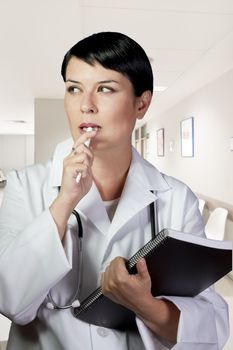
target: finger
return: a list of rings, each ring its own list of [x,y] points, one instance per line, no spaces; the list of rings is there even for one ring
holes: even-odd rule
[[[85,170],[81,172],[81,178],[85,179],[86,178],[88,173],[87,170]]]
[[[101,274],[101,278],[100,283],[103,290],[104,281],[104,277],[105,273],[104,272]]]
[[[92,163],[92,159],[90,159],[90,158],[87,154],[83,153],[82,154],[74,155],[70,160],[71,163],[74,164],[86,164],[84,165],[90,166]]]
[[[125,262],[126,262],[126,259],[122,257],[118,257],[114,259],[115,261],[116,267],[119,272],[127,273],[128,275],[128,270],[127,270]]]
[[[82,174],[87,171],[87,167],[83,164],[78,165],[80,166],[74,165],[69,165],[66,169],[66,173],[70,178],[70,176],[76,179],[77,176],[80,172]]]
[[[92,178],[92,171],[91,167],[93,163],[93,161],[91,160],[87,162],[84,161],[81,165],[83,166],[81,168],[79,163],[78,166],[80,170],[77,171],[77,177],[79,173],[81,177],[81,178],[85,178],[87,177]]]
[[[92,153],[87,149],[88,150],[81,153],[76,153],[76,151],[72,153],[64,159],[64,166],[66,166],[70,164],[74,164],[83,163],[89,166],[92,166],[94,158]]]
[[[127,270],[125,264],[125,259],[124,259],[121,257],[117,257],[113,259],[107,267],[105,271],[106,272],[107,272],[113,276],[114,276],[120,273],[121,272],[127,272]]]
[[[87,172],[88,169],[88,165],[84,163],[76,163],[78,164],[74,165],[77,172],[82,172],[80,173]]]
[[[89,175],[91,167],[92,167],[93,162],[92,160],[85,157],[84,158],[82,161],[76,161],[75,164],[79,167],[81,166],[79,165],[84,165],[84,169],[82,168],[80,168],[80,170],[82,173],[82,177],[87,177],[85,176]]]
[[[81,155],[67,159],[65,159],[63,163],[64,171],[67,173],[71,172],[68,170],[70,169],[74,169],[82,171],[80,170],[86,170],[87,167],[91,166],[91,161],[89,161],[84,155]],[[82,167],[84,164],[85,168]]]
[[[110,279],[109,269],[107,268],[101,275],[101,284],[102,292],[105,294],[109,293],[110,289],[109,284],[109,277]]]
[[[93,154],[91,150],[86,146],[83,144],[79,145],[79,146],[75,148],[76,147],[72,147],[72,150],[70,154],[69,153],[69,157],[75,156],[79,154],[85,153],[86,154],[91,158],[93,158]]]
[[[124,259],[120,257],[116,257],[105,270],[105,279],[107,287],[111,290],[115,289],[119,284],[124,284],[127,280],[129,274],[126,268]]]
[[[150,277],[147,267],[146,262],[144,258],[141,258],[137,263],[136,265],[138,274],[142,279],[146,279],[150,278]]]
[[[72,174],[72,177],[75,178],[78,176],[81,178],[86,178],[87,176],[91,177],[92,176],[91,169],[93,162],[93,156],[89,157],[90,156],[86,152],[82,152],[84,153],[69,155],[64,161],[64,169],[66,169],[66,173],[68,173]]]
[[[90,132],[87,132],[81,135],[75,142],[73,147],[75,148],[81,145],[81,144],[85,144],[85,142],[86,142],[95,136],[96,136],[97,132],[97,130],[94,130]]]
[[[65,174],[70,174],[75,172],[73,171],[80,172],[86,171],[90,168],[91,168],[92,163],[93,162],[83,155],[78,156],[73,158],[63,160],[63,169]]]

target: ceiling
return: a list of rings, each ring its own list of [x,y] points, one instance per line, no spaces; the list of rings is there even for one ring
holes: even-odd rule
[[[156,93],[153,99],[152,108],[149,112],[147,118],[151,118],[162,112],[233,67],[233,0],[227,0],[111,0],[43,0],[39,1],[25,0],[18,1],[10,0],[0,0],[0,134],[34,134],[34,98],[62,98],[64,88],[60,73],[60,65],[65,52],[80,39],[94,32],[103,31],[120,31],[130,36],[140,43],[151,58],[155,77],[155,86],[168,86],[164,92]]]

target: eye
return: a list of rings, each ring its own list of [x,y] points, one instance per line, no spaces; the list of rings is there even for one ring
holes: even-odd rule
[[[114,92],[114,89],[112,87],[106,86],[99,86],[98,91],[98,92],[109,93]]]
[[[69,86],[68,88],[67,86],[67,91],[72,94],[75,94],[80,92],[81,91],[79,87],[75,86]]]

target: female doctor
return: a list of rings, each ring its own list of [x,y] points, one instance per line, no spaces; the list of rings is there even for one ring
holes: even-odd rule
[[[13,321],[7,350],[59,350],[142,349],[213,350],[222,349],[228,336],[228,315],[227,306],[223,299],[210,288],[194,298],[186,297],[152,297],[150,277],[144,259],[137,262],[137,275],[129,276],[123,261],[132,255],[151,238],[149,210],[149,203],[157,202],[159,229],[170,228],[203,236],[203,224],[198,209],[198,201],[189,188],[174,178],[164,175],[142,158],[131,146],[131,135],[137,119],[143,118],[150,104],[153,90],[153,78],[150,63],[144,51],[135,41],[120,33],[102,32],[91,36],[79,42],[66,54],[62,66],[62,74],[65,84],[65,108],[69,123],[72,138],[58,145],[52,159],[45,165],[38,164],[9,174],[0,216],[0,311]],[[57,305],[71,304],[79,283],[77,299],[82,300],[101,283],[104,295],[135,312],[137,331],[119,331],[88,324],[75,318],[70,308],[56,309]],[[79,213],[83,228],[82,269],[78,268],[80,251],[77,241],[77,227],[75,216],[71,214],[74,209]]]

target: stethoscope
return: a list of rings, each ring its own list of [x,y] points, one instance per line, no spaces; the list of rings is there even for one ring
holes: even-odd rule
[[[77,222],[78,240],[77,238],[78,246],[78,276],[77,287],[74,295],[72,299],[69,304],[65,305],[64,306],[60,305],[53,300],[51,289],[49,292],[47,298],[48,298],[48,302],[46,303],[46,307],[51,310],[63,310],[71,308],[75,308],[81,305],[78,299],[78,297],[77,299],[80,290],[82,273],[83,251],[82,245],[83,237],[83,228],[80,216],[76,210],[73,210],[72,213],[76,218]]]
[[[59,310],[72,309],[80,306],[80,302],[78,299],[81,284],[82,274],[83,252],[83,243],[82,245],[83,237],[83,228],[81,220],[79,213],[75,210],[73,210],[72,213],[76,218],[77,222],[78,240],[77,238],[78,248],[78,276],[77,287],[74,295],[72,299],[69,304],[63,306],[54,301],[51,290],[49,292],[47,296],[48,302],[46,303],[46,307],[51,310]],[[151,235],[152,239],[154,239],[158,233],[158,225],[157,204],[157,200],[154,202],[150,203],[150,213],[151,231]]]

